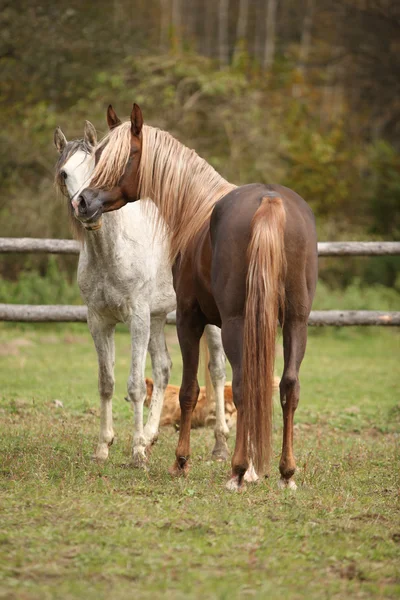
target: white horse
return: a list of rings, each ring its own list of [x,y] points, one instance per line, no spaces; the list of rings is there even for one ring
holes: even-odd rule
[[[147,459],[146,451],[156,441],[165,390],[169,380],[171,363],[164,336],[164,328],[167,314],[177,306],[172,281],[171,267],[168,258],[168,241],[166,231],[154,231],[153,219],[149,218],[147,200],[129,204],[120,210],[104,214],[101,227],[92,225],[77,215],[75,200],[87,185],[94,168],[97,136],[94,126],[87,120],[83,139],[68,142],[60,128],[55,129],[54,142],[60,155],[56,168],[56,183],[69,198],[68,206],[72,225],[78,238],[83,242],[78,264],[78,283],[82,296],[88,307],[88,324],[98,355],[98,377],[101,406],[99,439],[94,458],[101,460],[107,459],[114,437],[112,414],[112,400],[114,389],[114,332],[116,324],[120,322],[127,324],[131,334],[132,353],[127,399],[133,403],[134,411],[133,463],[137,466],[145,466]],[[225,362],[220,329],[207,325],[206,336],[210,354],[209,370],[215,393],[216,408],[215,443],[213,458],[224,461],[228,458],[227,439],[229,432],[225,419],[224,404]],[[146,394],[144,375],[147,349],[151,355],[154,386],[147,423],[143,425],[143,406]]]

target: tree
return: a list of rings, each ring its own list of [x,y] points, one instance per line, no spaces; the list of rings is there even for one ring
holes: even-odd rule
[[[219,62],[221,67],[226,66],[229,62],[229,32],[228,28],[229,24],[229,0],[219,0]]]
[[[264,50],[263,67],[267,70],[271,69],[274,60],[275,52],[275,42],[276,20],[276,16],[277,4],[278,0],[267,0],[266,28],[266,34]]]

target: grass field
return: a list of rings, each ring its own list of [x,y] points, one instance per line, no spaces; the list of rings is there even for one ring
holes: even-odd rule
[[[395,331],[347,329],[312,332],[301,373],[302,395],[296,417],[297,493],[277,490],[281,422],[279,405],[275,412],[275,459],[270,479],[237,495],[223,489],[230,466],[209,461],[213,441],[212,430],[192,431],[192,466],[189,479],[173,480],[166,474],[174,453],[177,433],[164,429],[152,454],[148,472],[137,471],[130,466],[132,410],[123,400],[129,363],[129,337],[123,329],[117,332],[117,382],[114,405],[116,438],[108,463],[100,466],[91,460],[98,432],[97,362],[86,326],[0,326],[0,597],[10,599],[84,598],[121,600],[128,598],[270,598],[274,599],[393,598],[400,597],[400,543],[399,454],[400,409],[399,336]],[[180,383],[180,361],[173,328],[169,328],[168,338],[174,363],[172,383]],[[277,370],[279,374],[283,360],[278,355]],[[53,400],[61,400],[64,408],[57,408]]]

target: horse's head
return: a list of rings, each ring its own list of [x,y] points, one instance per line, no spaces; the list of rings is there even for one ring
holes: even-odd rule
[[[58,126],[54,133],[54,144],[60,156],[56,166],[56,170],[55,179],[56,183],[61,190],[69,199],[69,206],[71,214],[79,220],[85,225],[86,221],[85,216],[81,214],[77,200],[81,191],[86,187],[91,177],[95,167],[95,147],[97,143],[97,135],[94,127],[89,121],[85,121],[84,138],[68,142],[64,134]]]
[[[84,214],[86,219],[91,221],[99,217],[102,213],[116,210],[128,203],[139,199],[139,170],[142,147],[142,135],[143,119],[141,110],[138,105],[134,103],[129,122],[122,124],[111,105],[107,109],[107,120],[110,130],[109,134],[98,146],[96,150],[96,168],[89,187],[81,191],[77,199],[77,209],[79,213]]]

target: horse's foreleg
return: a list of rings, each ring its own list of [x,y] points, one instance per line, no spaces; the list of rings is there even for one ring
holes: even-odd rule
[[[209,368],[210,374],[215,394],[216,420],[214,431],[215,439],[215,445],[211,455],[213,459],[219,461],[226,461],[229,457],[229,452],[226,441],[229,435],[229,429],[226,423],[225,416],[225,407],[224,390],[226,378],[225,370],[226,364],[226,359],[222,344],[221,333],[220,328],[210,325],[206,325],[205,332],[210,355]]]
[[[129,401],[133,403],[134,413],[133,458],[134,467],[144,467],[147,461],[146,456],[146,444],[143,427],[143,407],[146,394],[146,388],[144,375],[145,371],[146,357],[150,334],[150,314],[148,309],[139,311],[136,309],[132,317],[130,325],[131,335],[131,366],[127,389]]]
[[[292,478],[294,474],[296,467],[293,451],[293,430],[294,414],[298,405],[300,392],[299,373],[300,366],[303,359],[306,347],[307,337],[307,323],[303,320],[291,320],[287,318],[284,323],[283,332],[284,360],[284,369],[280,385],[280,397],[283,414],[283,437],[282,452],[279,467],[281,475],[280,487],[287,487],[295,489],[296,485]]]
[[[171,367],[172,365],[166,344],[164,333],[164,329],[166,317],[151,318],[149,350],[151,356],[152,364],[153,384],[154,384],[147,422],[144,431],[145,442],[147,446],[153,444],[157,437],[164,398],[164,393],[169,381]]]
[[[98,384],[101,404],[100,411],[100,426],[99,439],[94,458],[98,460],[105,460],[108,458],[109,448],[112,445],[114,437],[112,413],[112,400],[114,389],[114,364],[115,358],[114,335],[115,324],[107,322],[97,317],[89,309],[88,314],[88,325],[96,348],[98,360]]]
[[[199,387],[197,376],[199,357],[200,340],[205,326],[203,317],[198,307],[191,307],[186,312],[181,312],[178,305],[177,314],[177,331],[182,355],[183,369],[182,382],[180,390],[179,399],[181,411],[181,417],[179,435],[179,439],[176,451],[176,459],[174,464],[170,471],[171,475],[186,475],[188,472],[188,462],[190,454],[190,435],[192,414],[197,402],[199,391]]]

